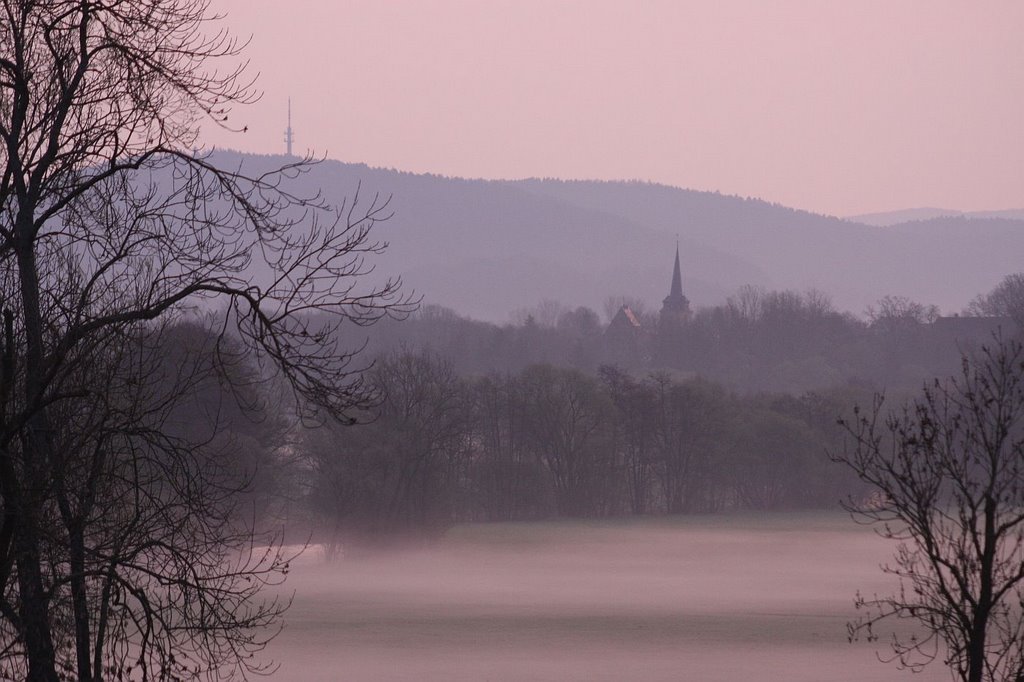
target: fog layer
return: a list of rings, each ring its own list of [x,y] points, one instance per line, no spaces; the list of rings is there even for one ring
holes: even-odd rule
[[[847,642],[845,624],[851,616],[854,591],[886,591],[893,585],[877,568],[894,548],[840,514],[793,515],[692,517],[665,521],[467,525],[455,528],[435,546],[350,556],[329,565],[312,549],[297,562],[288,585],[296,594],[283,631],[269,651],[282,665],[274,680],[700,680],[705,682],[859,680],[892,680],[911,675],[877,661],[875,644]],[[948,679],[948,672],[938,663],[914,678],[923,682]]]

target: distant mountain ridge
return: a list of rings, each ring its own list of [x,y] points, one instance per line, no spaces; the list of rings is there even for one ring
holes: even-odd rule
[[[547,298],[600,310],[606,296],[624,294],[639,297],[656,310],[669,287],[672,255],[679,235],[684,292],[696,306],[719,303],[745,283],[773,288],[818,289],[832,296],[838,308],[856,313],[886,294],[902,294],[956,312],[977,294],[989,290],[1007,273],[1020,270],[1024,244],[1024,220],[951,216],[881,228],[756,200],[640,182],[532,180],[508,181],[471,180],[402,172],[328,160],[292,181],[300,194],[320,190],[335,204],[360,188],[363,200],[375,193],[392,196],[393,218],[377,226],[375,236],[390,243],[386,254],[375,261],[377,278],[396,273],[426,301],[449,306],[463,314],[490,321],[506,322],[511,311]],[[259,173],[281,164],[286,158],[217,151],[213,161]]]
[[[872,213],[849,216],[847,220],[864,224],[881,227],[885,227],[907,222],[929,220],[940,218],[956,216],[970,218],[999,218],[1015,220],[1024,220],[1024,209],[1016,209],[966,212],[957,210],[925,207],[885,212]]]

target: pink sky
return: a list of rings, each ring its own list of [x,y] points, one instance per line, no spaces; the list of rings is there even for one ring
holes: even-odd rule
[[[296,148],[342,160],[411,171],[486,178],[552,177],[649,180],[685,187],[758,197],[796,207],[838,215],[924,206],[972,210],[1024,207],[1024,1],[1004,0],[976,3],[935,0],[608,1],[362,0],[211,0],[236,35],[253,38],[247,53],[264,95],[260,103],[233,112],[233,122],[250,126],[245,135],[206,130],[206,143],[260,153],[282,153],[287,97],[292,96]]]

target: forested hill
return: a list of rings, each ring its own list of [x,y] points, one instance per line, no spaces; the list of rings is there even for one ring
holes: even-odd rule
[[[846,217],[851,221],[878,226],[890,226],[911,221],[929,220],[942,217],[989,218],[1000,218],[1014,220],[1024,220],[1024,209],[1014,209],[964,212],[956,210],[925,207],[925,208],[906,209],[888,212],[872,213]]]
[[[379,226],[376,235],[391,244],[386,255],[377,260],[378,274],[401,274],[406,284],[430,302],[445,305],[472,317],[499,322],[507,320],[509,312],[547,298],[600,310],[606,296],[622,294],[639,297],[656,309],[669,286],[672,251],[679,236],[685,292],[696,305],[719,303],[742,284],[799,289],[816,288],[830,294],[838,307],[857,313],[885,294],[901,294],[957,312],[976,294],[990,290],[1005,274],[1020,270],[1024,244],[1024,221],[946,217],[879,228],[754,200],[645,183],[543,180],[483,181],[414,174],[328,160],[293,181],[300,193],[320,189],[335,203],[352,196],[359,184],[364,202],[376,192],[392,196],[393,219]],[[258,172],[284,163],[284,157],[256,156],[218,150],[214,162]]]

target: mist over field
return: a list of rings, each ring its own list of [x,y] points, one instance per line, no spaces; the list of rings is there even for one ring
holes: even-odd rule
[[[458,526],[430,547],[369,551],[328,564],[313,549],[295,563],[287,587],[296,591],[283,631],[267,651],[281,666],[274,680],[456,680],[704,680],[708,682],[857,680],[873,682],[900,678],[900,673],[874,656],[887,653],[885,642],[848,644],[845,623],[854,616],[853,591],[891,591],[894,582],[877,571],[893,547],[839,512],[767,515],[735,515],[612,522],[556,522]],[[936,664],[911,679],[948,680],[948,672]]]

